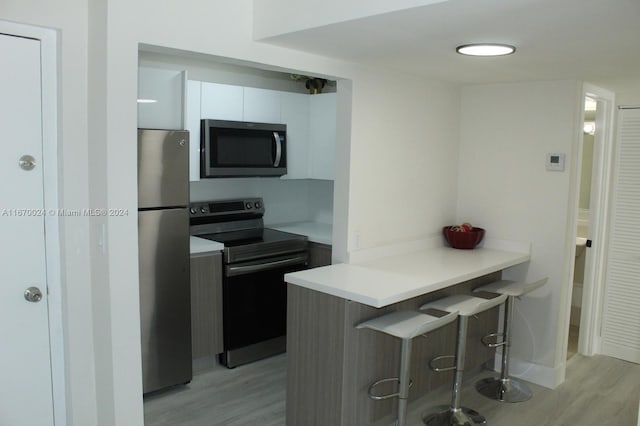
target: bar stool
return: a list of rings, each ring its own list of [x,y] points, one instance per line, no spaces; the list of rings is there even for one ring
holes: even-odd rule
[[[491,299],[486,299],[470,295],[459,294],[446,297],[427,303],[419,308],[423,310],[432,309],[449,312],[459,311],[459,316],[455,360],[455,367],[439,368],[434,367],[433,362],[446,357],[436,357],[430,363],[430,367],[435,371],[442,371],[455,370],[455,377],[452,390],[452,398],[450,406],[442,406],[437,408],[435,413],[429,414],[423,418],[424,424],[429,426],[452,425],[486,425],[486,419],[476,411],[469,408],[460,406],[460,395],[464,369],[468,322],[469,317],[488,310],[503,303],[508,296],[500,295]]]
[[[359,329],[366,328],[400,338],[402,342],[400,360],[400,372],[398,378],[387,378],[379,380],[371,384],[368,391],[370,398],[376,400],[384,400],[398,396],[397,426],[406,426],[408,390],[411,385],[409,376],[412,341],[414,337],[424,334],[457,320],[457,312],[453,312],[441,317],[437,317],[413,311],[396,311],[364,322],[357,325]],[[392,381],[398,381],[398,392],[385,395],[374,395],[374,388],[378,385]]]
[[[511,342],[511,328],[515,298],[522,296],[544,285],[548,281],[548,276],[540,280],[528,283],[517,282],[508,280],[497,281],[474,289],[474,292],[487,292],[508,296],[504,306],[503,323],[503,333],[495,333],[482,337],[482,343],[489,347],[502,347],[501,368],[500,377],[493,377],[482,379],[476,383],[476,390],[483,395],[491,399],[509,403],[522,402],[530,399],[532,395],[530,388],[523,382],[509,376],[509,358]],[[488,340],[493,337],[503,340],[491,344]]]

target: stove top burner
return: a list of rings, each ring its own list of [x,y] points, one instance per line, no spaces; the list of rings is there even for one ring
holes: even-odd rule
[[[266,244],[285,241],[306,239],[306,237],[281,231],[274,230],[269,228],[262,228],[258,229],[253,229],[227,232],[213,233],[196,236],[221,243],[226,247],[234,247],[253,244]]]
[[[261,198],[226,200],[191,203],[191,235],[222,243],[224,247],[224,263],[234,263],[299,252],[307,250],[307,237],[263,227],[262,216],[264,212],[264,205]]]

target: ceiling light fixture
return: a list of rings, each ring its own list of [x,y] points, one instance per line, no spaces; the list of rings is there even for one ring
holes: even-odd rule
[[[463,55],[478,56],[500,56],[512,54],[516,50],[514,46],[503,44],[479,43],[473,44],[467,44],[456,47],[456,52]]]

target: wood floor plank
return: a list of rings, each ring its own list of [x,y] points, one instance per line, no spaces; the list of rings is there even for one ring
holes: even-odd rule
[[[490,400],[478,394],[473,387],[474,381],[491,374],[486,372],[477,373],[465,381],[462,396],[463,405],[473,408],[485,415],[490,426],[606,426],[634,426],[638,424],[638,402],[640,398],[640,365],[602,356],[587,357],[576,355],[569,360],[566,381],[554,391],[531,384],[535,396],[529,401],[516,404],[505,404]],[[285,426],[286,355],[283,354],[230,370],[220,366],[196,375],[191,384],[145,397],[145,426]],[[410,405],[410,425],[415,426],[421,425],[421,418],[433,405],[446,404],[450,401],[449,387],[438,388],[427,400],[421,399]]]
[[[474,409],[484,415],[491,426],[526,426],[530,425],[559,426],[579,425],[590,426],[616,425],[617,426],[636,426],[638,403],[640,396],[640,365],[603,356],[587,357],[576,355],[569,360],[565,382],[557,388],[553,390],[534,385],[530,385],[534,393],[532,400],[515,404],[506,404],[491,400],[477,393],[474,388],[474,383],[481,378],[490,375],[485,372],[476,374],[465,381],[461,398],[463,405]],[[421,417],[433,406],[448,403],[450,398],[439,396],[429,401],[422,401],[411,408],[410,424],[419,426]]]

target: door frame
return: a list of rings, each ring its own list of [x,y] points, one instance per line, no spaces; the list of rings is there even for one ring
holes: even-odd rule
[[[48,318],[51,364],[51,374],[54,421],[55,425],[67,425],[65,361],[64,356],[64,327],[63,320],[61,250],[60,240],[59,179],[58,157],[59,147],[58,84],[58,32],[52,29],[0,20],[0,33],[12,36],[35,39],[40,41],[42,98],[41,99],[42,127],[42,156],[43,178],[45,242],[46,274],[47,280],[46,284],[48,309]]]
[[[578,347],[578,353],[589,356],[602,352],[600,335],[604,294],[604,285],[606,270],[607,254],[606,250],[610,209],[610,195],[614,141],[615,117],[615,93],[588,83],[584,83],[582,92],[582,112],[580,116],[581,124],[584,120],[584,98],[588,96],[596,100],[603,110],[598,109],[596,113],[596,125],[603,129],[597,134],[594,143],[594,158],[593,162],[589,232],[588,238],[594,242],[593,247],[587,249],[586,255]],[[580,132],[577,163],[577,177],[581,174],[582,151],[583,145],[582,132]],[[573,230],[574,242],[576,237],[579,190],[576,190],[575,215],[573,222]],[[570,257],[574,258],[575,243]],[[571,306],[571,297],[569,297],[569,311]],[[568,285],[573,286],[572,279]],[[567,321],[567,336],[569,326]]]

